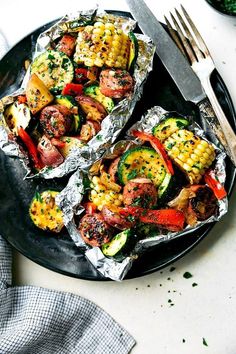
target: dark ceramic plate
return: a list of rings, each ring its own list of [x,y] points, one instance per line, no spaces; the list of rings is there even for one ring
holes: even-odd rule
[[[24,179],[25,171],[19,159],[7,157],[0,151],[1,172],[0,177],[0,233],[8,240],[10,244],[27,257],[37,263],[49,269],[74,277],[93,280],[105,280],[78,250],[65,230],[58,235],[51,234],[37,229],[30,221],[28,214],[29,204],[36,190],[41,191],[49,188],[61,190],[67,182],[67,178],[47,181],[38,179],[32,180]],[[143,97],[137,105],[131,120],[127,127],[134,123],[135,119],[139,119],[146,110],[155,105],[159,105],[170,111],[177,111],[182,114],[192,114],[198,119],[198,113],[195,106],[184,101],[181,95],[167,72],[157,57],[154,58],[154,69],[145,85]],[[150,273],[166,266],[184,255],[203,239],[214,225],[209,224],[184,237],[157,246],[148,251],[134,263],[126,278],[135,278]],[[19,86],[24,75],[23,64],[25,59],[30,58],[37,38],[39,34],[53,24],[53,22],[40,28],[23,39],[7,53],[0,63],[0,97],[16,90]],[[236,124],[236,119],[230,97],[219,75],[215,72],[212,78],[212,84],[233,128]],[[229,193],[231,192],[235,181],[235,170],[227,158],[227,175],[226,188]],[[126,13],[113,11],[117,15],[130,16]]]
[[[209,5],[210,5],[216,10],[221,13],[225,15],[236,16],[236,4],[234,0],[234,4],[228,4],[228,7],[227,4],[227,0],[226,1],[218,0],[206,0]]]

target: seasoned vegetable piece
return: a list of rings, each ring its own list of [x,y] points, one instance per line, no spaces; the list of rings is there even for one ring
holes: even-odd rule
[[[90,185],[91,189],[89,199],[96,205],[99,211],[100,210],[101,211],[104,205],[109,206],[107,207],[114,206],[119,206],[122,204],[123,198],[122,194],[120,193],[120,189],[118,190],[112,190],[110,186],[111,186],[111,184],[105,185],[102,176],[92,176],[92,181]]]
[[[103,105],[93,98],[83,95],[79,95],[75,97],[75,99],[79,104],[86,115],[86,118],[89,119],[96,121],[101,121],[107,114],[107,113]]]
[[[24,130],[28,125],[29,123],[31,118],[30,111],[28,107],[25,103],[18,103],[16,100],[15,102],[8,106],[4,112],[4,118],[7,124],[10,129],[14,134],[18,135],[18,130],[21,126]]]
[[[72,150],[77,149],[78,149],[84,146],[84,144],[78,139],[74,137],[66,136],[64,136],[60,138],[60,141],[64,143],[63,144],[60,148],[58,145],[58,148],[60,152],[63,156],[64,158],[68,156],[71,152]]]
[[[189,131],[185,129],[181,129],[172,134],[169,138],[165,140],[164,145],[168,154],[175,162],[186,174],[191,184],[198,183],[204,174],[206,169],[210,167],[215,158],[215,154],[214,147],[204,140],[199,137],[194,135],[193,132]]]
[[[60,105],[56,104],[58,105],[53,105],[45,107],[41,112],[40,117],[40,125],[41,125],[43,129],[45,134],[49,137],[53,137],[58,138],[64,135],[68,132],[70,131],[73,121],[72,115],[70,111],[67,107]]]
[[[202,221],[207,219],[211,216],[215,214],[217,210],[217,199],[214,194],[212,190],[207,186],[201,186],[201,185],[194,189],[195,194],[196,195],[189,199],[189,207],[188,212],[191,210],[196,216],[197,220]]]
[[[89,141],[99,132],[101,128],[100,123],[95,121],[89,120],[88,119],[86,123],[82,125],[80,132],[80,134],[78,138],[83,142],[85,142],[85,143]]]
[[[45,85],[43,81],[35,74],[32,74],[27,84],[26,89],[27,104],[32,114],[36,114],[38,112],[43,108],[53,101],[54,97],[53,96]]]
[[[93,66],[101,67],[105,66],[126,69],[128,64],[130,47],[130,40],[128,36],[124,33],[122,29],[115,28],[115,25],[109,22],[105,23],[100,21],[99,22],[95,22],[93,26],[86,26],[83,31],[79,31],[78,35],[76,47],[76,51],[74,57],[74,61],[79,64],[83,64],[86,66]]]
[[[129,37],[131,41],[130,48],[129,56],[128,69],[129,71],[133,72],[135,64],[137,60],[139,47],[138,46],[138,41],[134,33],[133,32],[129,32]]]
[[[112,257],[116,255],[123,250],[127,243],[130,237],[132,237],[132,231],[129,229],[127,229],[114,236],[111,240],[111,241],[103,245],[102,246],[102,251],[105,256]]]
[[[31,203],[29,211],[30,216],[32,221],[37,227],[46,231],[56,232],[56,233],[60,232],[64,225],[63,218],[63,214],[55,202],[55,197],[60,192],[49,190],[39,193],[37,191]]]
[[[69,109],[70,109],[71,113],[73,112],[74,121],[71,129],[74,132],[78,132],[80,129],[82,124],[82,120],[83,120],[82,116],[78,114],[78,107],[76,104],[76,102],[72,96],[66,95],[57,95],[55,98],[55,103],[66,107]]]
[[[39,152],[38,152],[34,142],[28,133],[21,127],[19,128],[18,129],[18,135],[19,137],[22,141],[27,149],[29,157],[33,163],[33,165],[36,169],[40,169],[44,167],[44,163],[42,161],[39,156]]]
[[[68,56],[69,57],[73,54],[76,42],[76,37],[72,36],[68,34],[65,34],[58,43],[57,47],[56,48],[57,50],[62,52]]]
[[[94,247],[99,247],[103,244],[109,242],[109,241],[112,236],[112,228],[105,222],[103,217],[102,214],[96,213],[92,214],[88,214],[84,215],[82,219],[80,220],[79,229],[81,235],[84,241],[88,244]]]
[[[107,97],[101,93],[101,91],[98,85],[92,85],[84,88],[84,94],[93,98],[97,101],[101,103],[108,113],[109,113],[113,110],[114,106],[114,104],[113,100],[109,97]]]
[[[128,149],[121,157],[118,166],[118,176],[121,183],[125,185],[128,181],[137,177],[144,177],[149,179],[153,182],[156,187],[159,187],[164,179],[166,174],[166,170],[164,166],[163,160],[157,152],[154,149],[144,146]]]
[[[117,182],[118,178],[118,166],[120,158],[121,157],[118,157],[112,161],[110,165],[108,171],[109,176],[110,174],[110,178],[112,182]]]
[[[181,118],[167,118],[154,127],[152,131],[154,136],[158,138],[161,142],[163,142],[174,133],[178,131],[179,129],[183,129],[187,127],[189,125],[189,121],[187,119]]]
[[[43,81],[47,88],[51,90],[56,91],[62,90],[65,84],[69,83],[73,80],[74,70],[73,65],[69,57],[62,52],[60,52],[53,50],[49,50],[44,52],[37,57],[35,59],[31,65],[31,73],[34,74],[34,73]]]
[[[100,76],[100,92],[106,96],[113,98],[121,98],[129,95],[131,92],[133,88],[133,80],[131,76],[126,70],[116,69],[106,69],[101,71]]]
[[[41,139],[38,144],[37,149],[40,155],[40,157],[45,166],[49,166],[56,167],[60,165],[64,160],[63,156],[61,154],[58,150],[45,135],[41,138]]]
[[[138,178],[128,181],[128,183],[124,186],[123,193],[123,201],[125,206],[134,205],[139,206],[145,208],[150,208],[156,205],[157,201],[157,190],[153,183],[150,179],[144,178]]]
[[[134,221],[130,221],[126,218],[121,215],[120,215],[118,207],[114,205],[108,205],[110,206],[104,205],[102,209],[102,214],[104,218],[105,221],[111,226],[121,230],[124,230],[133,226],[134,225]]]

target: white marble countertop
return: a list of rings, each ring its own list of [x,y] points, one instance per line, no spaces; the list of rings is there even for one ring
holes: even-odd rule
[[[170,266],[163,270],[140,278],[118,282],[98,282],[71,278],[46,269],[34,263],[15,251],[14,256],[14,283],[18,285],[28,284],[66,291],[81,295],[93,301],[104,309],[111,315],[135,337],[137,344],[131,352],[135,354],[200,354],[204,353],[215,354],[236,354],[236,338],[235,334],[236,322],[236,201],[234,189],[229,205],[229,212],[212,230],[204,240],[193,250],[187,255],[172,265],[176,269],[170,273]],[[236,87],[235,83],[236,75],[236,18],[224,16],[216,12],[203,0],[194,1],[190,0],[182,0],[183,4],[193,19],[204,38],[213,56],[216,66],[227,86],[236,108]],[[80,1],[76,0],[65,1],[59,0],[42,0],[38,3],[28,0],[21,1],[9,0],[0,3],[0,28],[5,34],[11,46],[41,25],[62,15],[80,8]],[[148,4],[159,20],[163,20],[163,16],[181,2],[177,0],[154,1],[148,0]],[[129,10],[124,1],[113,1],[103,0],[98,3],[108,9]],[[187,270],[194,276],[186,280],[183,275]],[[93,5],[94,1],[86,0],[86,6]]]

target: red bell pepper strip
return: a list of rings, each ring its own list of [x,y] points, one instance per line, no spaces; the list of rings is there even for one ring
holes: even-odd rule
[[[204,175],[204,179],[207,185],[211,188],[214,193],[215,197],[218,199],[222,199],[227,196],[227,193],[223,186],[217,179],[213,170],[208,170]]]
[[[167,169],[172,176],[174,173],[174,171],[172,163],[168,155],[167,154],[163,145],[158,138],[157,138],[150,134],[143,132],[134,130],[132,133],[134,136],[142,140],[147,141],[151,144],[154,149],[161,155],[163,159]]]
[[[44,167],[43,163],[42,162],[39,157],[37,149],[33,141],[27,132],[21,127],[19,128],[18,129],[18,135],[25,145],[28,151],[30,157],[36,169],[40,169]]]
[[[128,206],[124,208],[120,208],[119,213],[122,215],[127,217],[131,216],[144,223],[149,223],[158,225],[168,230],[173,231],[179,231],[183,230],[185,221],[185,217],[183,212],[178,210],[172,209],[162,209],[158,210],[146,209],[139,207]]]
[[[88,67],[87,76],[88,80],[91,82],[96,81],[98,76],[98,67],[94,66],[90,67]]]
[[[84,204],[83,202],[83,207],[84,207],[87,214],[91,214],[95,213],[97,209],[96,205],[92,202],[85,202]]]
[[[28,102],[27,101],[26,95],[20,95],[18,96],[17,97],[17,102],[20,104]]]
[[[83,85],[79,84],[71,83],[67,83],[69,84],[66,84],[62,91],[62,95],[67,95],[74,96],[81,95],[83,92]]]
[[[66,144],[66,142],[56,138],[52,138],[51,141],[52,145],[53,145],[59,148],[64,148]]]
[[[76,68],[75,71],[75,78],[76,82],[81,83],[83,83],[88,80],[88,69],[84,68]]]

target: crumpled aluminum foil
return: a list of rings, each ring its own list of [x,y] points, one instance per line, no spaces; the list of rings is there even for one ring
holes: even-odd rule
[[[41,177],[48,179],[65,176],[79,168],[84,169],[88,168],[92,163],[102,155],[111,144],[113,144],[129,119],[137,102],[140,98],[142,94],[144,84],[153,66],[153,59],[155,51],[155,47],[147,36],[139,34],[135,34],[139,44],[139,52],[133,75],[135,83],[133,92],[130,98],[125,98],[118,103],[110,114],[106,116],[102,122],[100,132],[86,144],[80,148],[73,150],[60,166],[53,168],[46,167],[33,176],[29,166],[29,162],[26,156],[22,154],[17,143],[9,138],[8,134],[9,130],[4,124],[3,111],[7,104],[14,101],[16,96],[23,93],[30,76],[30,67],[27,71],[20,89],[16,92],[0,100],[0,148],[7,154],[11,156],[17,156],[24,160],[23,162],[27,170],[27,177]],[[34,58],[49,48],[51,42],[60,37],[62,33],[69,32],[78,32],[78,26],[80,21],[94,19],[98,20],[100,19],[112,21],[117,26],[121,28],[127,33],[135,28],[136,22],[130,18],[113,15],[97,9],[91,9],[93,10],[81,11],[73,14],[69,14],[65,16],[47,30],[39,35],[33,57]]]
[[[163,233],[138,241],[131,255],[119,262],[114,259],[105,257],[102,252],[98,247],[91,247],[85,244],[76,228],[74,216],[81,214],[84,210],[81,204],[85,190],[83,180],[88,178],[89,175],[96,174],[103,159],[113,159],[129,148],[142,143],[139,140],[134,138],[131,133],[133,129],[147,132],[151,132],[153,127],[171,114],[157,105],[149,110],[141,119],[128,130],[126,139],[118,142],[106,150],[102,158],[96,161],[88,171],[76,171],[71,177],[67,186],[57,197],[57,203],[64,212],[64,220],[71,237],[80,250],[83,251],[88,259],[103,276],[120,282],[125,276],[132,265],[133,261],[147,249],[156,245],[162,242],[168,241],[178,237],[183,237],[187,234],[199,228],[204,224],[219,220],[228,211],[228,202],[227,197],[218,201],[218,214],[213,216],[202,222],[198,222],[195,227],[188,226],[181,232],[169,232]],[[216,139],[213,144],[216,151],[215,173],[220,182],[224,184],[226,178],[225,163],[225,153],[220,150],[214,143],[218,143]],[[197,135],[206,139],[204,132],[193,120],[188,129],[193,131]],[[172,117],[182,116],[175,112],[171,112]],[[190,122],[192,117],[187,117]]]

